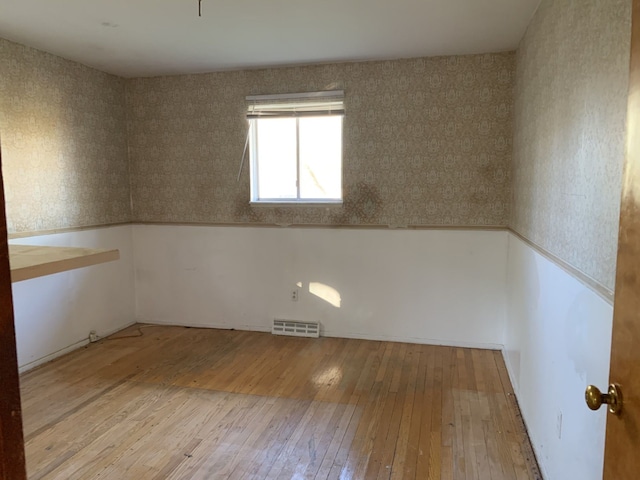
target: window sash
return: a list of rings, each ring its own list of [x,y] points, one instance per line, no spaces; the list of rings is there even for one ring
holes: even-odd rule
[[[251,140],[250,144],[251,174],[250,178],[251,188],[251,202],[264,204],[268,203],[281,204],[293,203],[298,204],[312,204],[316,203],[321,204],[329,204],[333,203],[338,204],[342,203],[342,191],[339,197],[306,198],[301,198],[300,193],[300,137],[299,133],[300,129],[299,123],[299,119],[296,119],[296,198],[272,198],[260,197],[259,192],[260,180],[259,176],[258,133],[258,117],[248,118]],[[342,171],[340,171],[340,183],[342,186]],[[342,166],[342,152],[340,158],[340,163]],[[275,117],[266,117],[270,119]]]

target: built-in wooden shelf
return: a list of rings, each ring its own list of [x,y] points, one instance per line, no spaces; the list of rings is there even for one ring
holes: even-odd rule
[[[92,249],[86,248],[16,245],[9,245],[9,253],[12,282],[16,282],[98,264],[118,260],[120,257],[118,249],[108,250]]]

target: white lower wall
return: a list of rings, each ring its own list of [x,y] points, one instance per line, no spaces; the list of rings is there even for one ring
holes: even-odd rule
[[[145,322],[242,329],[270,330],[273,318],[321,321],[322,335],[498,348],[504,344],[507,233],[503,231],[457,230],[398,230],[303,228],[215,227],[136,225],[134,231],[136,268],[137,320]],[[298,302],[291,301],[290,294],[299,281],[301,285]],[[317,289],[326,300],[310,293],[310,287]]]
[[[590,411],[585,404],[584,391],[590,383],[605,389],[608,384],[613,306],[564,270],[540,254],[516,236],[509,234],[508,244],[507,307],[508,322],[505,347],[505,359],[530,437],[546,480],[563,480],[567,479],[598,480],[602,478],[606,414],[605,409],[595,412]]]
[[[13,284],[19,366],[24,370],[85,344],[90,329],[103,336],[137,321],[223,328],[269,330],[273,318],[321,321],[323,335],[495,348],[504,345],[505,359],[538,460],[547,480],[574,478],[599,480],[602,473],[606,411],[591,412],[584,403],[584,388],[589,384],[607,386],[613,308],[606,300],[518,238],[504,231],[456,230],[364,230],[348,229],[156,226],[135,225],[113,227],[19,239],[10,243],[120,249],[121,260]],[[290,292],[299,289],[299,301],[291,301]]]
[[[87,343],[88,335],[91,330],[96,330],[99,336],[103,336],[124,328],[135,321],[134,308],[135,304],[132,227],[128,225],[15,239],[9,243],[31,245],[72,246],[94,248],[119,248],[120,260],[24,281],[13,284],[13,292],[18,360],[21,372]]]

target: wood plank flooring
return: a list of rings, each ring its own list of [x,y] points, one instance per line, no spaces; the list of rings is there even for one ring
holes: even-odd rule
[[[171,327],[134,326],[107,339],[80,349],[21,376],[21,384],[28,474],[30,479],[344,479],[461,479],[459,480],[540,479],[500,352],[492,351],[334,338],[307,339],[275,336],[263,333]]]

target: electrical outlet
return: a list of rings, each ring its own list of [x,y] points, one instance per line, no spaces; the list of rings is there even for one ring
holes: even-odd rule
[[[291,291],[291,301],[297,302],[298,301],[299,291],[298,289],[295,289]]]
[[[98,336],[96,331],[95,330],[91,330],[89,334],[89,341],[92,343],[98,341]]]

